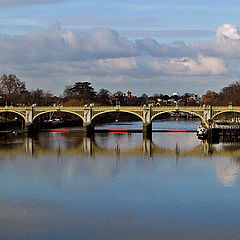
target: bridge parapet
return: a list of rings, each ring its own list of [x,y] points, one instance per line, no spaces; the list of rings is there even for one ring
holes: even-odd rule
[[[0,107],[0,112],[12,112],[17,114],[21,116],[25,121],[25,125],[30,124],[42,114],[46,114],[52,112],[63,112],[70,113],[76,115],[83,120],[83,125],[88,128],[93,129],[93,120],[99,116],[105,114],[112,112],[118,113],[123,112],[136,115],[138,117],[142,120],[143,124],[144,131],[148,132],[152,130],[151,129],[152,122],[158,115],[171,112],[184,112],[196,115],[201,119],[204,124],[208,127],[208,119],[214,119],[220,114],[230,112],[236,112],[240,113],[240,106],[231,106],[233,105],[225,106],[193,106],[189,107],[179,106],[118,106],[120,105],[114,106],[59,106],[32,106],[22,107],[6,106]]]

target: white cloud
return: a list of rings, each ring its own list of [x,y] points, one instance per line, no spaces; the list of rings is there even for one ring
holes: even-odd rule
[[[224,61],[225,57],[239,57],[240,49],[240,42],[238,30],[235,25],[218,27],[216,41],[193,44],[188,44],[182,41],[174,42],[170,44],[162,43],[150,38],[140,39],[133,41],[121,36],[114,30],[103,28],[99,28],[78,32],[67,30],[62,30],[58,25],[42,32],[32,32],[28,34],[20,36],[16,36],[0,35],[0,72],[5,73],[14,73],[19,74],[29,81],[33,80],[41,79],[41,83],[46,82],[46,86],[61,86],[55,83],[61,80],[64,84],[64,79],[76,79],[79,81],[86,79],[95,79],[95,81],[101,81],[106,83],[112,79],[113,83],[125,82],[129,79],[135,79],[133,85],[140,81],[148,81],[153,78],[158,79],[168,77],[169,79],[173,76],[184,76],[190,84],[192,80],[191,76],[204,76],[204,78],[215,76],[222,76],[230,74]]]
[[[219,57],[224,58],[240,58],[240,34],[239,30],[237,26],[232,24],[224,24],[217,29],[216,36],[216,41],[208,42],[200,42],[195,44],[195,48],[197,49],[204,55]]]
[[[72,31],[65,31],[50,29],[48,31],[39,33],[33,32],[23,36],[15,36],[13,37],[4,35],[0,36],[0,48],[1,54],[0,59],[0,63],[9,62],[20,63],[39,62],[62,61],[77,61],[85,59],[100,59],[120,57],[136,56],[138,53],[133,42],[130,41],[123,37],[119,36],[117,32],[109,29],[95,29],[88,31],[84,31],[80,33],[76,33]]]
[[[240,34],[239,30],[237,26],[232,24],[225,24],[221,26],[217,29],[216,37],[217,41],[221,43],[221,42],[225,42],[231,40],[229,41],[236,40],[240,40]]]
[[[197,76],[195,75],[201,76],[218,75],[222,75],[227,74],[228,71],[222,60],[217,58],[211,57],[207,57],[199,56],[199,57],[195,59],[189,58],[175,58],[169,59],[164,61],[156,59],[154,61],[150,61],[148,64],[150,68],[160,74],[165,75],[170,75]]]

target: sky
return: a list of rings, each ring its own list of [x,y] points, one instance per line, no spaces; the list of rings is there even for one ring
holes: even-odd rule
[[[224,87],[240,79],[240,33],[239,29],[240,17],[240,3],[236,0],[209,1],[183,0],[150,0],[146,1],[140,0],[90,0],[86,1],[76,0],[0,0],[0,74],[16,74],[21,80],[25,81],[28,89],[42,88],[58,95],[62,93],[67,85],[71,85],[79,81],[90,81],[97,92],[100,88],[106,88],[113,93],[119,90],[124,92],[131,91],[133,95],[140,95],[144,93],[151,95],[156,93],[170,94],[174,92],[204,94],[208,90],[220,91]]]

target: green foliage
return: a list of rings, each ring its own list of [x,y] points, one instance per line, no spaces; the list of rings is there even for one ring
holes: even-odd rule
[[[97,94],[97,101],[102,105],[109,105],[109,101],[111,96],[111,94],[109,90],[105,89],[102,88],[102,90],[101,88]]]
[[[87,82],[78,82],[73,85],[73,86],[71,85],[66,87],[64,93],[64,97],[69,98],[74,98],[80,100],[84,99],[85,100],[93,101],[96,96],[96,91],[95,93],[93,86],[92,88],[91,83]]]

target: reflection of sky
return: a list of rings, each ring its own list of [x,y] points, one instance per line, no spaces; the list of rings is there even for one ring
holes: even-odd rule
[[[10,160],[6,154],[5,159],[0,160],[0,239],[59,239],[99,239],[162,239],[166,240],[193,239],[235,239],[231,236],[240,236],[239,221],[240,216],[239,201],[240,188],[237,179],[240,168],[237,161],[233,161],[231,157],[193,157],[179,158],[177,163],[174,156],[149,158],[149,157],[107,157],[86,157],[80,156],[59,158],[41,155],[25,157],[20,155]],[[195,133],[178,133],[174,134],[160,133],[153,133],[153,141],[155,145],[169,149],[175,148],[177,142],[180,149],[191,149],[199,144]],[[108,149],[114,148],[117,141],[121,149],[138,147],[142,142],[142,134],[120,135],[110,134],[96,134],[95,141],[98,145]],[[81,138],[74,134],[43,134],[39,138],[38,143],[57,149],[57,143],[62,143],[64,148],[72,147],[82,142]],[[200,232],[203,237],[198,238]]]
[[[216,172],[218,181],[226,187],[234,187],[236,184],[240,174],[240,167],[239,163],[236,162],[231,160],[232,159],[220,159],[220,160],[216,162]]]
[[[168,129],[173,129],[196,130],[198,126],[201,123],[197,120],[191,120],[185,121],[181,120],[177,121],[173,120],[172,121],[166,120],[161,120],[163,121],[155,120],[157,121],[153,121],[153,129],[159,130]],[[137,121],[135,122],[117,122],[99,125],[98,125],[94,128],[99,129],[137,129],[142,130],[143,126],[142,122],[141,121]]]
[[[180,159],[177,165],[174,158],[160,158],[153,161],[146,158],[121,158],[119,162],[111,158],[64,158],[60,160],[49,158],[39,157],[32,159],[26,159],[19,157],[13,162],[1,162],[0,175],[0,214],[1,220],[0,233],[8,233],[4,239],[17,239],[17,235],[40,236],[44,239],[67,239],[107,239],[107,232],[114,239],[127,239],[126,231],[134,239],[139,239],[146,233],[151,240],[160,234],[166,239],[194,239],[195,234],[203,229],[207,230],[204,236],[209,239],[220,239],[211,236],[220,228],[225,229],[223,237],[228,237],[226,230],[230,228],[234,233],[239,233],[238,224],[240,214],[238,201],[240,190],[236,187],[233,192],[221,187],[215,179],[215,165],[219,159],[207,159],[193,158]],[[61,232],[62,236],[58,238],[57,232]],[[182,233],[176,237],[177,232]]]
[[[214,148],[220,151],[224,152],[228,152],[230,157],[228,158],[219,158],[216,162],[216,171],[217,179],[219,183],[226,187],[232,187],[236,186],[240,173],[239,157],[235,158],[232,156],[231,152],[240,150],[240,144],[238,143],[221,143],[219,144],[214,144]]]
[[[142,129],[143,127],[142,121],[138,121],[134,122],[117,122],[105,124],[100,124],[96,126],[95,125],[95,129]]]
[[[179,121],[173,120],[172,121],[166,120],[157,121],[159,120],[155,121],[153,121],[153,129],[164,130],[162,129],[167,129],[172,130],[170,129],[177,130],[197,130],[197,128],[200,123],[200,121],[198,120],[177,120]]]
[[[116,148],[120,150],[123,149],[123,150],[136,148],[140,146],[142,142],[142,134],[140,133],[121,133],[119,134],[111,133],[109,134],[95,134],[95,141],[98,146],[104,149],[116,149]]]
[[[192,149],[199,146],[201,142],[198,138],[197,139],[196,133],[165,133],[161,132],[163,133],[153,133],[152,140],[155,146],[165,149],[174,150],[176,149],[176,145],[179,150]],[[136,148],[140,146],[142,142],[142,134],[132,133],[130,134],[96,134],[95,137],[95,141],[98,146],[103,148],[104,149],[115,149],[118,147],[123,150]]]
[[[198,146],[199,146],[201,141],[197,139],[196,133],[153,133],[153,135],[152,139],[154,144],[159,147],[166,149],[172,149],[170,150],[176,149],[176,145],[180,150],[187,149],[192,149]]]

